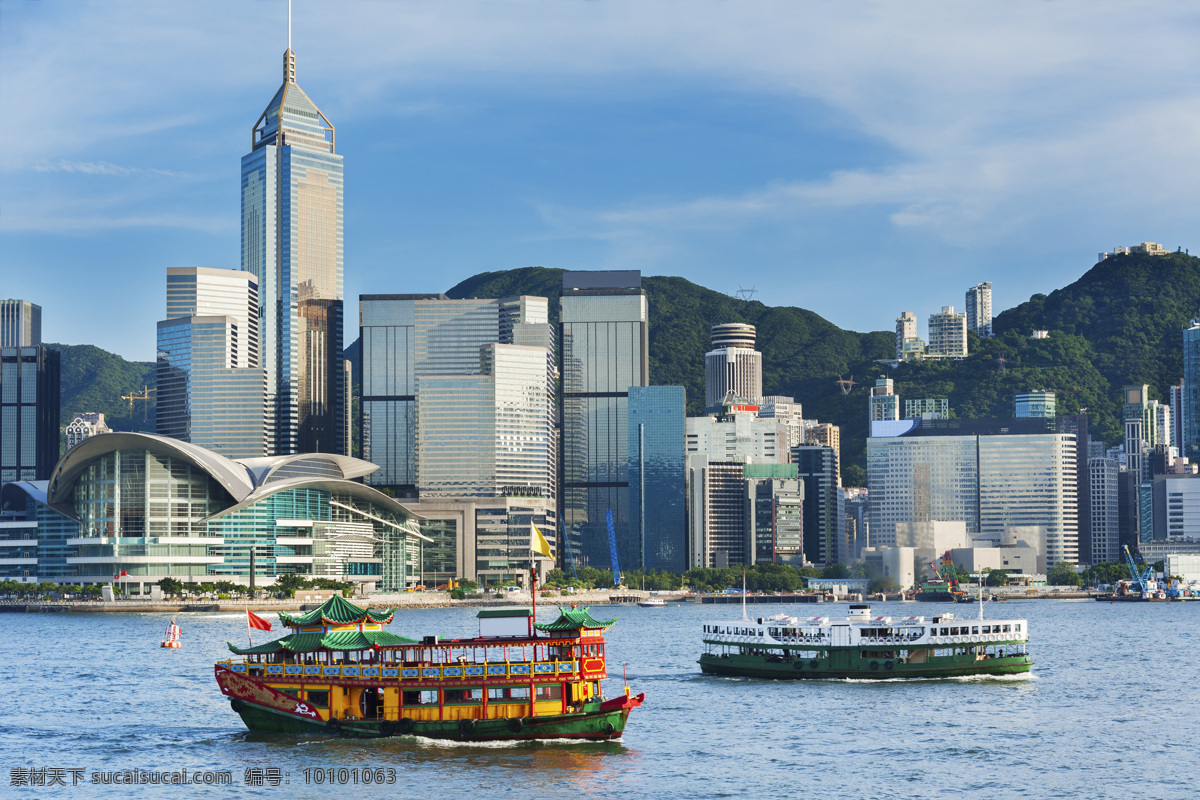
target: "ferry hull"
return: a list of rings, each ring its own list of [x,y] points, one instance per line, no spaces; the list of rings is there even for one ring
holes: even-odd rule
[[[462,721],[363,721],[337,720],[332,724],[318,720],[309,720],[243,700],[235,699],[230,702],[249,730],[258,732],[293,734],[315,734],[359,738],[382,738],[405,735],[456,741],[490,741],[546,739],[581,739],[608,740],[621,738],[630,709],[518,719],[488,719],[472,720],[473,725],[464,726]]]
[[[914,678],[945,678],[980,675],[1007,675],[1028,673],[1031,669],[1033,661],[1026,656],[1019,656],[981,660],[967,659],[936,663],[909,664],[896,661],[879,660],[859,666],[831,664],[828,660],[816,660],[816,665],[807,660],[776,661],[760,656],[743,656],[732,654],[726,658],[706,654],[701,656],[699,663],[703,672],[709,674],[782,680],[817,679],[867,679],[876,680]]]

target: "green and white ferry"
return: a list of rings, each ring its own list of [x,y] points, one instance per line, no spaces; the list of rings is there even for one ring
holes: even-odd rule
[[[940,678],[979,675],[1006,675],[1028,673],[1033,663],[1028,653],[1028,622],[1023,619],[984,620],[981,606],[978,619],[961,619],[950,613],[906,617],[872,616],[869,604],[851,604],[847,617],[836,619],[824,616],[802,619],[781,614],[772,617],[708,623],[703,626],[704,651],[699,661],[702,671],[708,674],[778,679],[861,679]]]

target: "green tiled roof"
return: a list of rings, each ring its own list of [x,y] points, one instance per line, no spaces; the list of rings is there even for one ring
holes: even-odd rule
[[[394,617],[395,608],[378,611],[358,607],[339,595],[334,595],[314,610],[295,616],[279,612],[279,618],[284,625],[295,627],[320,624],[327,625],[342,625],[368,623],[389,624]]]
[[[564,610],[560,608],[560,617],[552,623],[537,623],[536,628],[543,631],[562,631],[577,630],[583,628],[606,629],[616,623],[616,618],[606,621],[598,621],[590,615],[589,608],[585,608]]]
[[[377,645],[381,647],[392,647],[418,644],[416,640],[396,635],[386,631],[341,631],[329,633],[315,633],[293,634],[271,642],[249,648],[239,648],[231,643],[227,643],[231,652],[239,655],[270,654],[282,651],[297,653],[306,653],[320,650],[339,651],[364,650],[372,648]]]

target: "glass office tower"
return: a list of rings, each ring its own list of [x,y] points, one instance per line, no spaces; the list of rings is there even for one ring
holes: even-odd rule
[[[266,372],[259,367],[257,282],[250,272],[199,268],[170,268],[167,277],[167,319],[158,323],[156,433],[196,444],[230,458],[247,458],[267,455],[269,446],[266,424]]]
[[[28,347],[0,347],[0,482],[48,479],[59,457],[60,443],[59,419],[60,407],[60,360],[58,352],[39,345]]]
[[[380,466],[380,470],[366,479],[371,485],[388,489],[398,497],[417,497],[416,398],[419,378],[438,376],[472,376],[481,373],[481,348],[501,340],[501,301],[485,299],[451,300],[442,295],[364,295],[360,297],[360,337],[362,352],[362,387],[360,430],[362,456]]]
[[[33,347],[41,345],[41,307],[28,301],[17,299],[0,299],[0,347]]]
[[[289,49],[284,54],[283,83],[251,131],[253,150],[242,158],[242,268],[257,276],[261,300],[259,333],[263,366],[266,370],[271,451],[277,455],[304,452],[346,452],[342,383],[343,225],[343,156],[336,154],[334,127],[296,83],[295,53]]]
[[[631,514],[630,523],[631,531],[626,543],[639,545],[636,551],[620,553],[622,565],[631,568],[657,569],[680,573],[688,569],[687,558],[685,415],[686,402],[684,386],[631,387],[629,391],[629,477]]]
[[[611,567],[606,516],[611,509],[620,552],[636,552],[641,543],[630,540],[628,393],[631,386],[648,386],[648,309],[639,271],[564,272],[561,302],[562,382],[562,455],[561,506],[571,552],[586,565],[601,568]]]

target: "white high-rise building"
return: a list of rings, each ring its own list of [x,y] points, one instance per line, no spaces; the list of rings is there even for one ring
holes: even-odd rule
[[[955,358],[964,358],[967,354],[967,342],[966,333],[967,329],[966,314],[956,313],[953,306],[943,306],[940,313],[930,314],[928,328],[929,341],[927,349],[927,354],[934,357]]]
[[[991,286],[990,282],[983,282],[966,290],[966,304],[967,330],[976,332],[979,337],[988,337],[992,335],[992,307]]]
[[[111,429],[106,425],[104,413],[94,412],[83,412],[75,415],[74,419],[65,429],[65,433],[67,449],[71,448],[80,442],[95,435],[103,433],[110,433]]]
[[[719,407],[731,394],[734,399],[756,404],[762,395],[762,354],[755,349],[755,326],[738,323],[714,325],[711,329],[712,350],[705,355],[706,377],[705,408],[712,409]]]
[[[714,462],[769,463],[786,463],[788,459],[788,429],[781,419],[759,417],[752,413],[733,413],[727,417],[705,416],[687,418],[685,422],[685,446],[687,454],[705,454]]]
[[[1062,562],[1073,564],[1078,560],[1078,513],[1076,444],[1074,433],[1046,433],[1040,420],[1006,420],[1001,424],[963,419],[957,427],[924,430],[919,422],[897,435],[867,439],[867,466],[873,546],[896,546],[897,524],[962,521],[970,538],[1000,546],[1014,536],[1036,543],[1040,561],[1049,566]]]
[[[1091,564],[1121,561],[1119,542],[1119,503],[1118,486],[1119,464],[1116,458],[1092,457],[1087,460],[1090,478]]]
[[[880,376],[871,390],[869,401],[869,422],[900,419],[899,398],[894,391],[894,381],[886,376]]]
[[[917,320],[915,314],[910,311],[903,311],[896,321],[896,359],[903,359],[910,350],[912,343],[919,342],[917,330]]]

